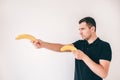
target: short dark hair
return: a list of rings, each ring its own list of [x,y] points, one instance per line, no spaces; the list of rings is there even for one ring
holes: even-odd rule
[[[85,17],[83,18],[79,21],[79,24],[83,22],[86,22],[89,26],[93,27],[91,26],[94,26],[96,30],[96,24],[95,20],[91,17]]]

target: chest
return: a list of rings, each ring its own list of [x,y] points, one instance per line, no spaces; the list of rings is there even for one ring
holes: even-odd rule
[[[80,47],[80,51],[81,50],[94,61],[97,63],[99,63],[99,58],[101,54],[102,50],[102,46],[99,45],[101,44],[88,45],[89,44],[84,44]]]

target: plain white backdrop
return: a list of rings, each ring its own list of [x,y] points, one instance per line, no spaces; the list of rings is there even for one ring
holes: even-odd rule
[[[112,60],[108,77],[104,80],[119,80],[120,78],[120,74],[119,76],[120,70],[120,45],[119,47],[120,35],[119,37],[120,31],[120,1],[118,0],[0,0],[0,80],[73,80],[74,76],[74,55],[71,53],[63,53],[55,52],[45,49],[37,49],[33,46],[29,40],[18,40],[20,41],[14,40],[16,36],[23,33],[27,33],[32,35],[43,40],[50,42],[60,43],[67,44],[71,43],[81,38],[79,34],[79,29],[78,31],[79,26],[78,21],[82,18],[88,16],[95,18],[97,25],[97,33],[100,38],[110,43],[112,48],[113,56]]]

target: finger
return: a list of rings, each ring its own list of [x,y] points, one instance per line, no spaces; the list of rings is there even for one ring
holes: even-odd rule
[[[33,42],[35,43],[36,44],[40,41],[37,40]]]
[[[35,41],[30,40],[32,41],[29,42],[34,43]]]

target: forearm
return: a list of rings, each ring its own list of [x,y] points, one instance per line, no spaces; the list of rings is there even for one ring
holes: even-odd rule
[[[106,69],[101,65],[96,63],[91,59],[87,56],[83,59],[83,60],[93,72],[102,78],[105,78],[107,75],[108,74],[108,70]]]
[[[64,46],[64,45],[56,43],[53,43],[43,42],[42,46],[47,49],[55,51],[60,52],[60,48]]]

